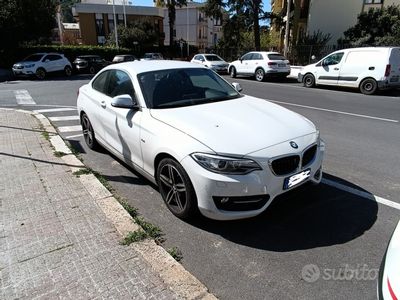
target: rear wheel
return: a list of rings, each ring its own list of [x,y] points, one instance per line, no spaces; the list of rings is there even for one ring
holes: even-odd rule
[[[188,219],[194,216],[198,209],[196,195],[192,184],[189,177],[183,167],[176,161],[170,158],[164,158],[158,165],[156,177],[161,195],[169,210],[176,216],[183,219]]]
[[[377,90],[378,86],[377,82],[372,78],[367,78],[362,81],[359,88],[360,88],[361,93],[365,94],[366,95],[370,95],[374,94]]]
[[[40,80],[43,80],[46,76],[46,71],[42,68],[38,68],[35,73],[36,77]]]
[[[87,115],[84,113],[81,118],[81,124],[84,138],[87,145],[90,149],[94,150],[99,148],[98,145],[98,144],[95,138],[95,133],[92,126],[90,121]]]
[[[72,68],[69,66],[67,66],[64,68],[64,72],[67,77],[70,77],[72,74]]]
[[[236,71],[235,67],[231,67],[229,71],[230,75],[231,78],[235,78],[237,74]]]
[[[96,72],[96,70],[94,66],[92,66],[89,68],[89,72],[92,74],[95,74]]]
[[[308,88],[316,87],[315,86],[315,77],[311,74],[306,74],[303,79],[303,85]]]
[[[265,74],[264,70],[261,68],[260,68],[256,70],[255,75],[255,79],[260,82],[264,80]]]

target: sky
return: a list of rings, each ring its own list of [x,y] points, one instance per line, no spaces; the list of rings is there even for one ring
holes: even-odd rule
[[[133,3],[133,5],[142,6],[153,6],[153,0],[131,0]],[[264,11],[270,12],[270,0],[264,0],[262,1],[263,3]],[[206,1],[200,0],[194,1],[196,2],[204,2]]]

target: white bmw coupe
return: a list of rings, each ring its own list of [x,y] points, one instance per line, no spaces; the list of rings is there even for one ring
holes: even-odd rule
[[[319,183],[323,174],[321,169],[325,146],[314,124],[303,116],[262,99],[242,95],[239,83],[230,84],[214,72],[205,67],[177,61],[135,61],[109,66],[101,70],[90,82],[79,89],[77,104],[85,140],[89,148],[93,149],[101,145],[153,182],[157,184],[162,197],[171,212],[179,218],[191,218],[198,210],[206,217],[219,220],[227,220],[253,217],[264,211],[276,196],[308,182]]]

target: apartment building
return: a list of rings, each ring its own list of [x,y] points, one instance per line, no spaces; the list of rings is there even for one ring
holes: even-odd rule
[[[343,32],[357,23],[357,18],[360,13],[372,9],[380,9],[392,5],[400,5],[400,0],[337,0],[333,1],[321,0],[292,0],[290,39],[290,43],[296,43],[300,35],[304,33],[312,34],[318,30],[324,33],[329,33],[332,37],[328,44],[335,45],[338,39],[343,37]],[[281,39],[280,47],[283,47],[284,31],[286,23],[286,10],[287,0],[271,0],[271,12],[283,18],[283,22],[279,23],[278,20],[272,20],[271,25],[271,32],[278,35]]]
[[[205,5],[202,3],[188,2],[186,7],[176,8],[176,17],[174,29],[174,39],[178,41],[181,40],[187,41],[191,45],[198,47],[200,52],[204,52],[208,48],[214,47],[222,36],[222,20],[218,20],[204,16],[206,15],[200,9]],[[164,41],[165,45],[169,45],[169,25],[168,10],[164,7],[164,19],[163,23],[165,35],[165,39]]]
[[[72,9],[73,14],[79,25],[82,44],[89,45],[101,45],[105,43],[106,39],[114,30],[114,25],[113,0],[82,0],[82,2],[76,4]],[[159,45],[163,45],[164,41],[163,34],[163,18],[164,14],[163,9],[155,7],[137,6],[129,5],[130,1],[121,2],[124,0],[114,0],[115,6],[115,17],[118,24],[124,24],[124,16],[126,16],[127,24],[139,19],[151,20],[154,24],[155,28],[159,31],[161,37],[159,41]]]

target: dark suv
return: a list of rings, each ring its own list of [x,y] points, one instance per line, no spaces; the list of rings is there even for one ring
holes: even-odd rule
[[[76,71],[82,73],[89,73],[94,74],[96,73],[104,67],[109,64],[109,63],[99,56],[97,55],[81,55],[83,56],[78,56],[73,63],[74,66]]]

